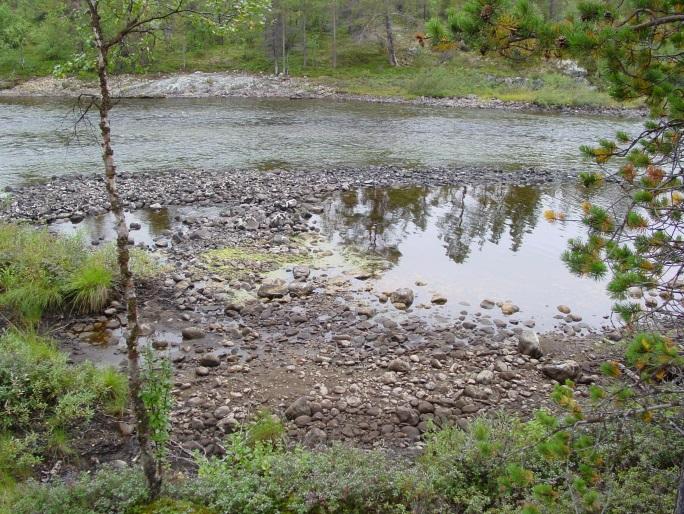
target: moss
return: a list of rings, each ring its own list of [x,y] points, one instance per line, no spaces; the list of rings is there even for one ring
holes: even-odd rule
[[[354,246],[348,246],[342,249],[341,254],[346,264],[353,269],[374,275],[378,275],[392,267],[392,262],[381,256],[372,254],[365,251]]]
[[[237,246],[231,246],[208,251],[199,256],[201,261],[206,266],[208,270],[229,279],[242,279],[252,274],[259,274],[272,272],[288,265],[301,264],[308,264],[314,261],[308,253],[297,254],[291,253],[273,253],[251,247]]]

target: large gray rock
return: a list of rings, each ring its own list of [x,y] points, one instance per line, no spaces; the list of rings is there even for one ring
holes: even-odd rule
[[[286,418],[290,420],[294,420],[301,416],[311,416],[312,412],[310,403],[307,397],[301,397],[296,400],[286,409],[285,414]]]
[[[494,380],[495,376],[493,372],[489,370],[483,370],[478,373],[476,377],[476,381],[481,384],[486,384],[484,385],[490,384]]]
[[[208,353],[201,356],[199,360],[201,366],[208,367],[218,367],[221,363],[219,356],[215,353]]]
[[[487,310],[493,309],[496,305],[495,301],[490,299],[485,299],[480,303],[480,307],[484,309],[489,309]]]
[[[298,265],[300,266],[294,266],[292,271],[293,273],[293,277],[297,280],[305,280],[310,276],[311,270],[308,266],[304,266]]]
[[[288,291],[292,297],[293,296],[300,297],[310,295],[313,291],[313,286],[306,282],[295,281],[288,285]]]
[[[390,293],[390,301],[394,304],[402,304],[408,307],[413,303],[414,299],[414,294],[412,290],[408,288],[400,288]]]
[[[532,330],[527,328],[522,330],[518,337],[518,351],[523,354],[528,355],[534,358],[540,358],[543,354],[538,336],[534,330]]]
[[[327,436],[325,432],[319,428],[313,427],[308,431],[304,437],[303,442],[306,447],[310,448],[314,448],[322,445],[327,441]]]
[[[217,422],[217,426],[225,433],[232,433],[238,429],[240,425],[239,421],[235,418],[233,414],[231,414],[221,419]]]
[[[405,373],[410,371],[410,365],[407,361],[400,359],[395,359],[388,363],[388,370],[396,372],[403,372]]]
[[[198,327],[184,327],[181,332],[183,339],[187,340],[202,339],[205,335],[205,331]]]
[[[437,305],[442,305],[446,304],[448,300],[446,296],[445,296],[441,294],[437,293],[433,295],[431,299],[431,303]]]
[[[562,383],[568,380],[576,380],[581,374],[581,369],[578,363],[573,360],[567,360],[567,361],[551,363],[543,366],[542,371],[545,375],[557,381]]]
[[[420,420],[419,412],[409,407],[397,407],[395,412],[400,422],[403,423],[414,426],[418,424]]]
[[[288,285],[284,280],[276,278],[265,279],[257,291],[257,296],[264,298],[280,298],[288,294]]]
[[[516,313],[520,310],[518,306],[510,302],[504,302],[501,306],[501,310],[504,315],[512,315]]]

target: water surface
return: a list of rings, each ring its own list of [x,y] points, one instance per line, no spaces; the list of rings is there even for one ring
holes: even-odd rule
[[[416,294],[415,304],[429,304],[433,293],[445,295],[449,300],[445,307],[434,307],[454,316],[464,309],[471,313],[478,311],[481,300],[512,301],[522,310],[514,317],[522,321],[532,319],[541,330],[564,324],[556,318],[559,304],[566,304],[591,327],[597,328],[607,324],[612,302],[606,293],[605,282],[577,277],[569,272],[560,258],[570,237],[587,237],[584,226],[574,221],[548,223],[542,213],[549,208],[566,213],[569,219],[580,217],[580,203],[586,199],[598,204],[608,204],[618,193],[611,187],[589,194],[570,181],[539,186],[490,185],[431,188],[423,187],[401,188],[372,188],[340,193],[320,217],[321,229],[338,248],[354,255],[364,255],[376,259],[379,268],[387,268],[374,283],[376,291],[390,291],[402,287],[410,287]],[[506,318],[497,310],[483,312],[501,318]]]
[[[601,116],[586,116],[396,105],[310,100],[221,98],[217,99],[168,99],[124,100],[118,103],[112,113],[113,141],[119,168],[127,171],[239,167],[279,167],[364,166],[376,164],[419,166],[466,165],[511,168],[539,167],[562,171],[577,170],[586,165],[577,150],[580,145],[593,143],[604,137],[612,137],[617,130],[636,132],[640,127],[640,120]],[[82,124],[74,130],[74,123],[78,116],[73,100],[0,98],[0,186],[69,173],[101,173],[101,165],[95,116],[88,116],[92,125]]]

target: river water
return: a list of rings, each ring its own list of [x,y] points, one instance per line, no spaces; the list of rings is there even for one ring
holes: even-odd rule
[[[376,164],[391,164],[423,167],[457,165],[488,166],[507,169],[535,167],[571,173],[589,166],[581,158],[577,147],[611,136],[619,129],[633,134],[640,129],[639,119],[481,110],[464,110],[346,102],[249,99],[124,100],[113,110],[114,145],[120,168],[128,171],[199,168],[362,166]],[[550,224],[543,219],[544,209],[557,209],[577,218],[579,205],[587,196],[572,179],[542,186],[497,185],[470,187],[365,189],[337,194],[317,221],[339,253],[349,250],[382,259],[388,269],[376,282],[377,291],[412,286],[419,302],[427,303],[435,291],[448,296],[450,314],[476,307],[482,299],[511,300],[521,307],[520,319],[534,319],[541,330],[563,324],[554,318],[557,304],[569,304],[592,328],[605,324],[611,303],[605,292],[605,283],[572,277],[559,258],[569,238],[583,235],[583,227],[572,222]],[[0,100],[0,185],[5,186],[67,173],[100,173],[101,167],[95,126],[72,127],[76,115],[70,102],[51,99]],[[151,212],[131,213],[131,218],[144,224],[137,237],[148,238],[169,228]],[[83,224],[92,238],[112,238],[109,216]],[[589,198],[593,202],[610,203],[616,193],[607,187]],[[64,223],[59,231],[74,230]]]
[[[129,171],[180,168],[262,167],[361,166],[372,164],[390,164],[416,166],[467,165],[503,168],[536,167],[558,170],[577,170],[586,165],[580,158],[578,147],[613,135],[618,130],[637,132],[639,120],[594,116],[584,116],[469,109],[456,109],[316,100],[253,99],[227,98],[223,99],[155,99],[122,101],[113,109],[112,122],[114,146],[120,169]],[[78,113],[73,100],[0,98],[0,187],[55,175],[77,173],[99,173],[101,169],[95,116],[86,118],[92,123],[74,126]]]

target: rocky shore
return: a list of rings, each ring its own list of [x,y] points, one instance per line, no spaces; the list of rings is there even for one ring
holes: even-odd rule
[[[466,97],[438,98],[423,97],[411,99],[396,97],[348,94],[306,78],[219,72],[212,73],[197,72],[189,74],[177,74],[159,77],[145,77],[130,75],[119,75],[111,78],[111,85],[115,98],[193,98],[226,97],[311,99],[328,99],[332,101],[358,101],[375,103],[400,104],[453,108],[497,109],[535,111],[544,111],[568,114],[598,114],[628,116],[644,116],[645,110],[592,106],[548,106],[527,102],[504,101],[497,99],[482,99],[473,94]],[[40,77],[5,88],[0,87],[0,97],[76,97],[80,95],[99,95],[96,82],[69,78]]]
[[[429,303],[416,303],[413,291],[440,285],[416,283],[388,292],[374,286],[376,270],[365,267],[363,262],[338,263],[316,221],[333,193],[360,187],[492,183],[538,184],[563,178],[547,172],[452,169],[413,170],[389,167],[361,169],[332,169],[313,171],[260,171],[238,170],[123,174],[119,186],[128,212],[143,209],[164,218],[165,228],[142,246],[161,260],[165,270],[141,285],[142,311],[146,324],[143,342],[169,355],[174,364],[174,443],[180,453],[196,450],[211,455],[222,454],[224,436],[264,409],[285,419],[292,439],[311,446],[342,440],[362,447],[420,448],[422,435],[432,424],[459,423],[485,412],[506,409],[524,416],[547,404],[553,383],[570,378],[579,382],[578,395],[588,395],[588,384],[598,380],[597,367],[613,350],[609,338],[582,322],[569,306],[559,305],[556,317],[563,330],[537,335],[534,321],[521,315],[519,307],[505,298],[480,299],[474,304],[435,293]],[[42,224],[75,224],[107,212],[108,206],[100,177],[63,177],[13,190],[2,217]],[[122,334],[127,320],[121,303],[114,301],[100,316],[63,319],[53,334],[77,361],[86,358],[119,364],[123,357]],[[120,437],[105,459],[126,457],[130,447],[132,424],[108,421]],[[458,315],[451,315],[445,308],[459,304]],[[141,228],[138,223],[131,223],[133,239]],[[186,211],[173,211],[172,206],[187,206]]]
[[[260,207],[263,211],[261,218],[281,217],[290,210],[301,217],[307,215],[306,206],[320,204],[323,197],[334,192],[364,187],[434,186],[468,184],[502,184],[535,185],[563,179],[558,173],[537,169],[527,169],[515,171],[486,168],[460,167],[417,169],[392,166],[373,166],[364,168],[350,168],[340,167],[323,169],[273,170],[269,171],[236,169],[214,170],[171,170],[163,172],[119,173],[118,185],[126,209],[133,210],[154,206],[181,205],[204,206],[227,204],[237,205],[238,210]],[[96,175],[77,175],[73,176],[56,176],[47,181],[18,188],[5,188],[11,195],[0,212],[5,217],[43,223],[72,218],[81,221],[83,217],[101,214],[108,211],[109,207],[102,176]],[[289,201],[289,207],[283,210],[283,205]]]

